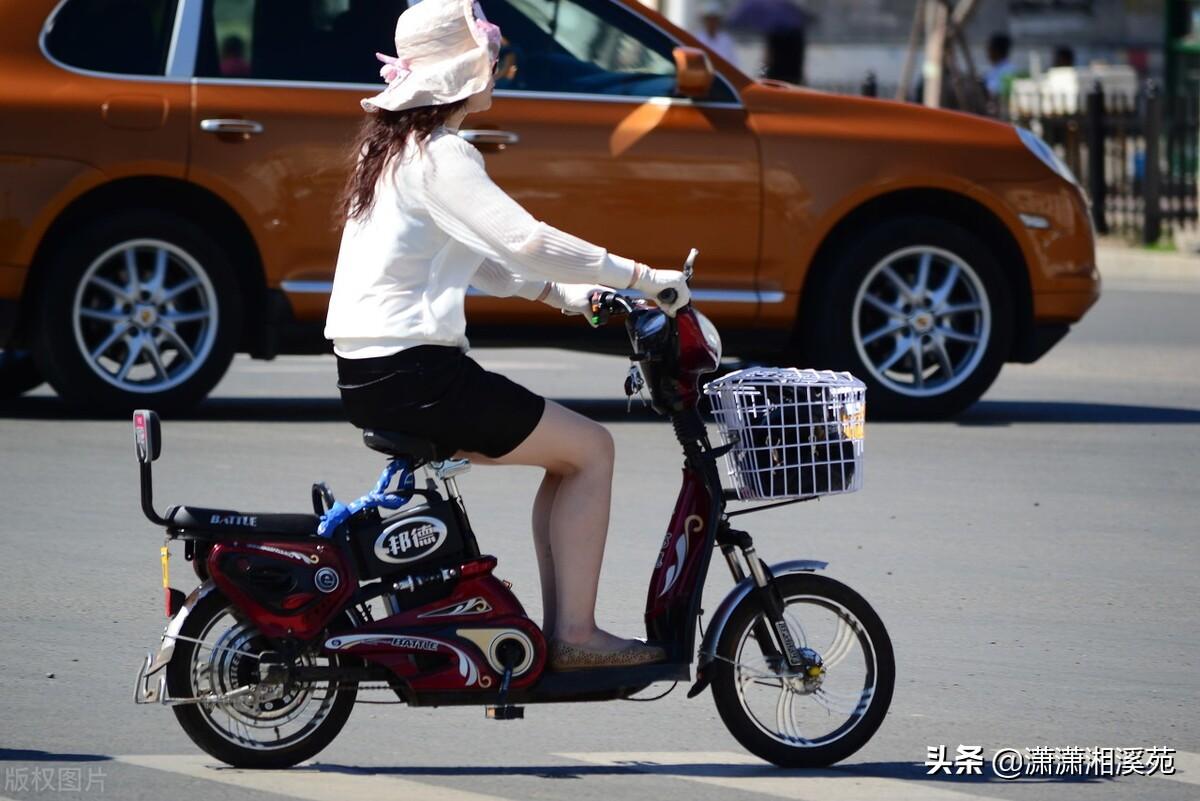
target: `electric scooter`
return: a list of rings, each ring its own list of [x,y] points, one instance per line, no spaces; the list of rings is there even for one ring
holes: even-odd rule
[[[242,768],[283,768],[309,759],[330,743],[347,721],[360,693],[384,692],[411,706],[482,706],[495,721],[519,719],[529,704],[627,699],[659,682],[691,682],[688,698],[710,689],[728,731],[749,751],[782,767],[821,767],[843,760],[863,746],[880,726],[890,704],[895,674],[892,646],[880,618],[854,590],[821,574],[825,562],[803,560],[767,565],[735,518],[753,511],[857,489],[862,479],[863,385],[848,374],[763,367],[734,372],[700,387],[700,378],[720,367],[720,339],[713,325],[689,304],[670,317],[648,301],[609,291],[592,295],[592,324],[623,316],[632,349],[627,395],[647,391],[653,411],[670,420],[683,455],[682,485],[649,578],[645,611],[646,640],[666,650],[663,663],[554,672],[548,668],[546,638],[496,571],[497,560],[481,552],[457,481],[470,465],[439,452],[435,444],[407,433],[364,430],[363,443],[388,458],[374,489],[351,503],[338,502],[322,482],[312,486],[312,514],[263,514],[179,505],[160,515],[153,505],[152,464],[162,452],[161,422],[150,409],[133,413],[143,512],[167,533],[161,553],[167,624],[157,652],[148,653],[136,679],[135,702],[170,706],[188,736],[211,757]],[[714,550],[727,564],[735,585],[712,613],[697,648],[702,592]],[[201,583],[187,595],[169,585],[170,544],[178,542]],[[706,400],[717,420],[722,442],[712,443],[701,409]],[[771,501],[737,509],[745,501]]]

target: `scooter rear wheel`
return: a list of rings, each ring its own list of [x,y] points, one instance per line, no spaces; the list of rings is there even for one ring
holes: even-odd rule
[[[890,705],[895,677],[894,656],[890,640],[880,619],[863,598],[841,582],[811,574],[787,574],[774,579],[784,603],[784,616],[791,636],[798,647],[814,650],[823,663],[817,675],[790,670],[778,660],[765,657],[755,635],[755,625],[763,616],[754,594],[747,595],[733,610],[716,646],[712,690],[718,711],[731,734],[751,753],[782,767],[824,767],[843,760],[864,746],[878,729]]]
[[[237,768],[288,768],[317,754],[335,738],[348,719],[355,702],[357,688],[309,682],[287,684],[260,700],[250,696],[217,703],[201,703],[173,706],[173,710],[184,731],[195,744],[215,758]],[[215,591],[201,599],[185,620],[167,671],[167,688],[171,698],[193,698],[218,695],[258,684],[258,654],[271,648],[255,627],[243,619],[224,596]],[[306,665],[337,664],[326,657],[312,654],[299,658]]]

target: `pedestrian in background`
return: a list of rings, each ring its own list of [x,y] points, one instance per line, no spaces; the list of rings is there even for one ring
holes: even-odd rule
[[[758,34],[764,37],[765,51],[764,77],[798,84],[803,84],[807,26],[817,19],[804,8],[788,0],[740,0],[723,22],[729,30]]]
[[[716,0],[712,0],[703,7],[701,14],[702,28],[694,35],[706,46],[735,66],[739,66],[734,41],[731,35],[723,28],[724,10],[721,3]]]
[[[1075,55],[1073,50],[1070,46],[1060,45],[1055,48],[1052,61],[1052,67],[1056,68],[1063,67],[1075,67]]]
[[[1007,95],[1015,70],[1010,58],[1012,43],[1011,37],[1003,33],[995,33],[988,39],[987,52],[989,67],[984,74],[984,84],[990,98],[996,98]]]

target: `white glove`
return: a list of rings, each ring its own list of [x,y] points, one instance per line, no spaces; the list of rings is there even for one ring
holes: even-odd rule
[[[587,316],[591,314],[590,297],[593,291],[613,291],[607,287],[589,284],[575,284],[549,283],[547,295],[542,299],[545,303],[560,310],[566,315],[583,315]]]
[[[635,278],[630,288],[641,291],[669,315],[673,317],[678,309],[686,305],[690,300],[691,294],[682,272],[670,270],[653,269],[639,263],[635,269]],[[673,289],[676,293],[675,301],[668,303],[661,301],[657,296],[666,289]]]

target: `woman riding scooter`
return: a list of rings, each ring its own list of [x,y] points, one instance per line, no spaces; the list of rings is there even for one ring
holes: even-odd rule
[[[673,302],[662,305],[669,315],[690,300],[683,273],[649,268],[538,221],[489,179],[480,152],[455,134],[468,114],[490,108],[501,33],[470,0],[424,0],[401,14],[395,30],[396,57],[378,54],[387,88],[361,105],[368,114],[353,149],[354,166],[341,205],[345,222],[325,331],[337,356],[340,392],[350,421],[359,427],[413,433],[433,442],[441,452],[481,464],[539,466],[546,471],[533,503],[532,525],[542,589],[544,632],[550,644],[550,666],[557,670],[650,663],[664,658],[663,649],[610,634],[596,626],[594,608],[609,517],[614,456],[613,438],[604,427],[483,368],[466,355],[464,299],[468,285],[492,295],[540,301],[571,314],[586,313],[594,288],[634,288],[656,299],[666,289],[674,290]]]

